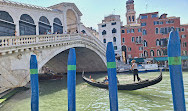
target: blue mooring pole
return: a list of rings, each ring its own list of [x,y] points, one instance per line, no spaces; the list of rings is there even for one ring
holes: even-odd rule
[[[35,55],[31,55],[30,62],[30,76],[31,90],[31,111],[39,111],[39,93],[38,78],[38,66],[37,59]]]
[[[108,85],[109,91],[110,107],[110,111],[118,111],[118,100],[117,89],[117,85],[116,70],[116,64],[115,57],[114,48],[112,42],[109,42],[107,45],[106,57],[107,59],[107,67],[109,84]]]
[[[69,51],[68,59],[67,74],[67,79],[68,95],[68,111],[76,111],[76,101],[75,103],[76,98],[75,94],[76,90],[75,92],[76,84],[76,55],[74,47],[73,49],[72,47]]]
[[[168,44],[168,61],[170,74],[171,84],[172,93],[173,99],[174,111],[186,111],[185,101],[184,92],[183,79],[182,74],[181,57],[181,51],[180,42],[179,33],[176,31],[172,31],[170,34]]]

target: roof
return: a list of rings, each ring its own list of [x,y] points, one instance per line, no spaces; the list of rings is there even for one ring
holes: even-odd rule
[[[22,6],[30,8],[34,8],[43,10],[52,11],[54,11],[50,8],[44,7],[28,4],[22,3],[6,0],[0,0],[0,3],[10,4],[15,5]]]
[[[143,13],[139,15],[143,15],[154,14],[158,14],[158,12],[152,12],[148,13]]]
[[[73,9],[77,12],[79,16],[82,16],[83,15],[76,5],[74,3],[62,2],[63,3],[56,4],[49,7],[47,8],[52,8],[52,9],[59,6],[65,7],[69,6],[73,7]]]

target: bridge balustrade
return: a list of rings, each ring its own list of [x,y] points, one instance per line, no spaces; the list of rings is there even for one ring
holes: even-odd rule
[[[4,37],[0,37],[0,53],[7,52],[9,48],[10,51],[15,49],[16,48],[24,46],[28,46],[27,47],[31,45],[34,46],[34,45],[47,44],[63,41],[70,41],[79,40],[83,39],[89,42],[91,42],[95,44],[96,44],[96,46],[102,50],[106,50],[104,49],[106,48],[104,44],[100,42],[101,41],[96,38],[81,34],[52,34],[50,35],[35,35],[19,36],[12,36]]]

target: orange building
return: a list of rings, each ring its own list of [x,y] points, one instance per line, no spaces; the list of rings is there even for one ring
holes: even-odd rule
[[[136,16],[135,15],[136,11],[134,9],[134,0],[128,0],[126,3],[127,13],[126,11],[127,25],[121,27],[122,50],[124,55],[126,59],[141,58],[150,58],[154,60],[160,61],[164,61],[167,60],[167,45],[170,31],[173,30],[178,30],[181,41],[181,45],[182,55],[185,60],[188,59],[188,55],[187,50],[188,52],[188,48],[187,44],[188,40],[186,36],[188,36],[188,24],[186,25],[181,25],[180,22],[180,17],[168,17],[167,14],[163,14],[159,16],[158,12],[155,12],[140,14],[136,22],[135,20]]]

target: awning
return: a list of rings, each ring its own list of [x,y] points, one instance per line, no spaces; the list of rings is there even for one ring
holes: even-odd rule
[[[188,56],[181,56],[181,59],[184,60],[188,60]]]
[[[155,57],[154,60],[159,61],[168,61],[168,57]]]
[[[168,61],[168,57],[155,57],[154,60],[159,61]],[[181,56],[181,60],[188,60],[188,56]]]
[[[136,60],[136,63],[140,62],[144,62],[144,59],[146,58],[132,58],[134,59],[129,59],[129,62],[133,61],[131,60]]]

